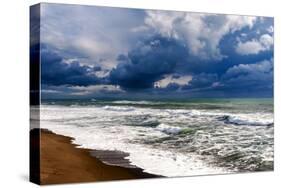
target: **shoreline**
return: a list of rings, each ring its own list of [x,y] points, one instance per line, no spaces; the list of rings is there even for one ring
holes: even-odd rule
[[[56,134],[47,129],[34,129],[30,131],[31,136],[31,141],[36,142],[32,139],[40,138],[40,178],[40,184],[44,185],[51,184],[69,183],[88,182],[94,182],[114,180],[123,180],[136,179],[151,178],[164,177],[158,175],[150,174],[145,172],[140,168],[130,164],[129,160],[124,158],[130,154],[119,151],[95,150],[79,148],[76,147],[77,145],[70,143],[74,138]],[[36,133],[40,133],[40,137],[36,137]]]

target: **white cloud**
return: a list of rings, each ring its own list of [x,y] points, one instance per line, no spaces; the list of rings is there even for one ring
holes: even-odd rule
[[[147,11],[147,16],[145,20],[145,24],[152,28],[157,32],[162,35],[166,37],[172,37],[178,39],[184,40],[189,49],[189,52],[193,55],[200,57],[202,59],[211,59],[220,60],[225,57],[221,53],[218,47],[219,43],[225,34],[232,33],[245,27],[252,27],[256,21],[256,17],[248,16],[225,15],[205,14],[194,13],[176,12],[168,12],[149,10],[151,11]]]
[[[134,11],[126,11],[123,9],[105,7],[83,6],[71,5],[47,4],[42,4],[41,9],[41,42],[51,45],[60,51],[63,56],[71,56],[65,58],[85,58],[89,59],[83,61],[89,65],[98,63],[101,58],[106,59],[107,63],[111,63],[109,67],[114,67],[117,63],[115,60],[118,55],[122,53],[127,53],[128,51],[135,42],[141,33],[137,32],[130,32],[132,29],[142,24],[144,19]],[[105,63],[99,65],[104,67]],[[129,32],[131,34],[125,34]]]
[[[95,76],[97,76],[99,78],[103,78],[109,75],[110,71],[108,70],[100,70],[102,71],[97,71],[95,72]]]
[[[162,88],[168,87],[167,86],[171,83],[175,83],[179,85],[187,85],[189,81],[193,80],[192,79],[192,76],[188,75],[183,76],[175,77],[172,75],[167,75],[164,79],[160,80],[155,83],[155,86]]]
[[[267,34],[263,34],[257,41],[257,39],[253,39],[249,41],[244,42],[238,41],[238,43],[236,47],[236,52],[239,54],[244,55],[257,54],[262,51],[270,50],[273,45],[273,37]]]
[[[112,85],[92,85],[90,86],[74,86],[69,88],[73,90],[71,93],[71,95],[81,96],[86,95],[100,93],[120,93],[124,92],[120,87]]]
[[[260,42],[254,39],[252,41],[248,41],[244,43],[240,42],[238,44],[236,48],[236,51],[237,53],[242,55],[257,54],[264,49],[263,48],[263,47]]]
[[[112,46],[111,44],[100,41],[92,37],[81,37],[74,39],[71,45],[72,47],[73,48],[82,52],[86,55],[88,55],[94,58],[95,57],[99,56],[103,57],[109,55],[109,51],[112,50],[111,46]]]
[[[266,50],[270,49],[273,45],[273,41],[274,43],[273,38],[273,37],[267,34],[265,34],[261,36],[260,39],[261,44],[263,45]]]
[[[273,26],[271,26],[266,30],[270,33],[273,33],[274,31],[274,30]]]
[[[130,29],[130,31],[134,33],[139,32],[144,32],[149,30],[149,28],[147,26],[143,25],[139,26],[138,26]]]
[[[45,94],[56,94],[61,93],[61,91],[49,89],[42,89],[41,92]]]
[[[270,76],[272,75],[268,73],[271,73],[273,70],[273,59],[269,60],[266,60],[252,64],[242,64],[236,65],[228,69],[226,73],[222,76],[226,79],[232,79],[236,80],[239,78],[244,78],[245,81],[247,77],[247,80],[253,79],[258,80],[268,76],[269,75]]]

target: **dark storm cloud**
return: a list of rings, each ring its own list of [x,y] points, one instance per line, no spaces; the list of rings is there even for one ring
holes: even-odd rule
[[[58,95],[56,91],[60,91],[60,87],[64,88],[62,93],[72,93],[76,91],[67,88],[78,86],[87,86],[83,90],[88,91],[89,88],[94,94],[97,89],[105,94],[107,90],[102,91],[102,85],[108,85],[124,91],[125,95],[146,95],[167,93],[172,96],[180,93],[187,96],[203,97],[208,96],[238,96],[242,93],[255,96],[266,95],[272,95],[273,81],[273,19],[247,16],[197,14],[191,13],[109,8],[82,6],[63,6],[46,4],[42,7],[45,13],[41,15],[42,28],[41,33],[41,43],[42,82],[47,88],[48,94]],[[32,25],[32,32],[38,32],[39,25]],[[31,20],[37,19],[35,13]]]
[[[40,34],[40,5],[32,5],[34,6],[30,7],[30,43],[31,45],[35,45],[39,43],[40,37],[39,38]]]
[[[238,96],[240,92],[247,91],[255,91],[262,87],[267,88],[272,81],[272,71],[259,72],[255,67],[261,66],[259,64],[262,60],[271,61],[273,54],[273,48],[254,54],[242,55],[244,54],[238,54],[235,50],[239,41],[245,42],[260,38],[263,35],[273,35],[269,29],[272,24],[272,18],[259,19],[253,28],[247,27],[241,30],[231,32],[223,37],[219,45],[222,54],[225,58],[218,60],[211,59],[207,60],[201,60],[200,57],[190,54],[185,42],[180,39],[176,39],[171,37],[157,36],[151,37],[142,42],[135,48],[128,52],[128,55],[121,55],[117,58],[118,64],[110,73],[110,79],[113,84],[119,85],[123,88],[128,90],[135,89],[146,89],[153,88],[154,83],[162,79],[167,75],[191,75],[193,80],[183,85],[171,82],[162,90],[169,91],[181,90],[182,91],[188,91],[195,90],[204,92],[208,90],[220,91],[224,93],[236,92]],[[228,73],[234,69],[238,70],[236,75]],[[242,67],[248,67],[248,73]],[[238,83],[243,81],[243,85]]]
[[[201,88],[209,87],[216,83],[218,81],[218,77],[217,74],[212,74],[200,73],[202,74],[194,75],[192,79],[188,84],[189,85],[184,86],[183,89],[188,89],[186,90],[190,89]]]
[[[229,68],[221,77],[216,74],[207,74],[203,73],[196,75],[194,75],[192,80],[186,85],[181,87],[182,90],[188,92],[198,92],[195,94],[204,93],[204,96],[216,96],[218,93],[227,96],[237,97],[238,96],[246,96],[251,97],[255,96],[269,97],[273,95],[273,60],[265,60],[260,62],[256,62],[251,64],[240,64]]]
[[[263,91],[263,90],[267,91],[272,94],[273,90],[272,91],[273,85],[273,61],[272,59],[270,60],[266,60],[252,64],[243,64],[237,65],[228,69],[226,73],[223,75],[221,79],[224,86],[226,90],[235,91],[239,91],[243,90],[250,91],[254,91],[258,90]]]
[[[102,83],[100,82],[102,81],[93,74],[95,68],[89,67],[90,66],[80,65],[78,61],[69,63],[64,62],[63,58],[61,57],[55,52],[51,49],[44,45],[41,45],[41,80],[42,84],[59,86],[60,85],[85,86]]]
[[[273,56],[273,51],[271,50],[254,55],[243,56],[233,52],[225,51],[225,55],[229,57],[219,61],[201,61],[188,53],[188,51],[181,41],[169,38],[156,36],[144,41],[126,55],[120,55],[116,60],[120,63],[110,73],[109,78],[112,84],[120,85],[123,88],[129,90],[142,89],[154,89],[154,83],[162,79],[167,75],[173,74],[173,78],[180,78],[180,75],[191,75],[193,80],[183,85],[171,82],[165,88],[157,89],[164,92],[172,92],[177,91],[194,93],[195,96],[216,96],[219,94],[225,96],[253,95],[254,96],[271,96],[273,85],[273,64],[271,59]],[[232,40],[228,35],[223,41]],[[240,33],[235,34],[240,35]]]
[[[117,84],[124,88],[129,89],[142,89],[149,88],[153,87],[154,82],[163,78],[164,75],[172,73],[176,71],[178,65],[182,62],[184,62],[187,57],[187,52],[185,46],[178,41],[171,39],[157,36],[139,43],[137,47],[129,52],[127,56],[121,54],[118,58],[119,64],[110,73],[110,79],[112,83]]]

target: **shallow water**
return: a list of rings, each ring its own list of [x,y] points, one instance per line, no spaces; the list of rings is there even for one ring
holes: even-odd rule
[[[142,168],[147,172],[167,176],[178,176],[212,174],[269,170],[273,170],[273,103],[272,99],[193,99],[184,101],[127,101],[123,100],[117,101],[87,100],[54,100],[44,102],[41,108],[41,127],[49,129],[57,133],[75,138],[74,142],[84,148],[108,150],[120,150],[130,154],[127,158],[135,165]]]

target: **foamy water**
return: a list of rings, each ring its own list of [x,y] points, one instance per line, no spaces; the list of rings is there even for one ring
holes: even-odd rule
[[[83,148],[106,150],[117,150],[129,153],[128,159],[135,165],[145,170],[146,172],[165,176],[181,176],[225,173],[242,171],[269,170],[273,167],[273,114],[269,107],[264,108],[262,104],[258,108],[244,108],[240,110],[236,107],[223,109],[203,104],[196,109],[192,108],[180,107],[174,104],[162,104],[157,102],[149,103],[149,101],[117,101],[102,103],[98,103],[95,101],[87,105],[80,103],[55,103],[42,105],[41,110],[41,128],[46,128],[51,130],[55,133],[73,137],[73,142]]]

